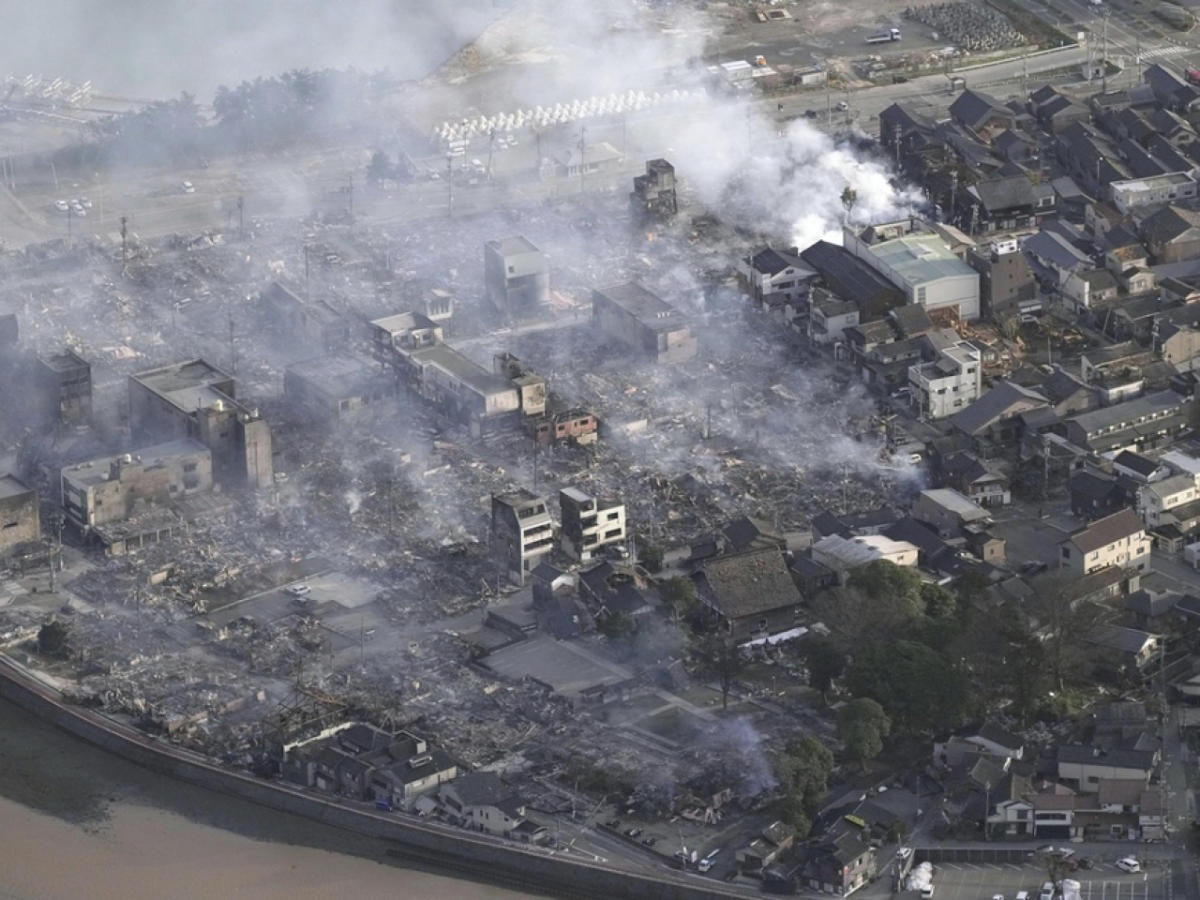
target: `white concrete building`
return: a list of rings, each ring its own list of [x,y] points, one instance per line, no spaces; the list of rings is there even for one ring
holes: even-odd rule
[[[1142,207],[1194,199],[1198,196],[1197,182],[1191,172],[1173,172],[1144,178],[1115,181],[1110,184],[1114,207],[1123,214],[1128,214],[1132,211]]]
[[[893,540],[882,535],[862,535],[847,539],[835,534],[826,536],[812,546],[812,559],[838,574],[838,584],[845,584],[849,573],[854,569],[880,559],[886,560],[900,566],[917,566],[918,548],[909,542]]]
[[[626,539],[626,510],[624,504],[600,500],[574,487],[566,487],[559,491],[561,531],[561,549],[571,558],[585,562],[592,560],[604,547],[622,545]]]
[[[953,308],[963,320],[977,320],[980,310],[980,289],[979,274],[951,251],[940,236],[927,232],[913,231],[907,222],[894,225],[876,225],[859,232],[849,227],[843,229],[843,244],[846,249],[866,263],[906,294],[909,302],[921,305],[930,311]]]
[[[982,388],[981,352],[968,342],[962,341],[938,351],[937,359],[911,366],[909,370],[909,382],[912,388],[912,403],[922,416],[931,419],[944,418],[969,405],[980,396]]]

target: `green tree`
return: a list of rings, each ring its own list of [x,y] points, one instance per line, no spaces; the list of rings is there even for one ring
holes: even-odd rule
[[[847,674],[847,686],[856,697],[870,697],[881,705],[898,731],[910,734],[954,728],[964,721],[972,704],[971,687],[966,674],[961,668],[927,645],[915,641],[901,640],[888,643],[878,643],[866,648],[857,655]]]
[[[839,712],[838,724],[839,734],[845,744],[847,752],[866,770],[870,761],[877,757],[883,748],[883,738],[890,733],[891,721],[879,703],[869,698],[858,698],[846,704]]]
[[[683,618],[688,616],[694,611],[697,599],[696,585],[690,578],[679,576],[668,579],[662,583],[659,590],[664,603],[676,617]]]
[[[776,775],[784,792],[783,817],[797,829],[798,836],[806,836],[811,829],[811,822],[819,810],[821,799],[827,788],[827,781],[833,767],[833,755],[827,747],[811,736],[806,736],[789,741],[776,763]]]
[[[664,558],[664,552],[661,546],[647,541],[638,541],[638,559],[642,566],[650,573],[656,573],[662,570]]]
[[[845,672],[845,657],[831,639],[823,635],[813,634],[805,638],[800,648],[808,669],[810,686],[826,695],[832,686],[833,681]]]
[[[928,582],[922,584],[918,590],[922,602],[925,615],[934,619],[941,619],[950,617],[958,612],[958,602],[956,596],[941,586]]]
[[[719,631],[706,633],[698,643],[697,649],[705,665],[717,678],[722,695],[722,709],[727,709],[728,696],[737,678],[745,667],[745,660],[732,637]]]
[[[57,619],[52,619],[40,628],[37,636],[39,652],[48,656],[63,657],[67,655],[69,644],[70,630],[67,624]]]
[[[600,616],[597,623],[597,630],[611,640],[617,640],[629,636],[633,631],[633,622],[630,616],[623,612],[618,612]]]

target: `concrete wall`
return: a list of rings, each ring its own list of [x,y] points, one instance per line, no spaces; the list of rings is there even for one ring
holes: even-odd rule
[[[38,497],[37,492],[31,489],[27,492],[10,497],[0,501],[0,556],[22,543],[37,540],[40,535],[40,525]]]
[[[562,856],[547,850],[389,813],[358,810],[275,781],[267,781],[220,768],[196,754],[143,735],[90,710],[67,706],[52,690],[39,683],[11,660],[0,654],[0,695],[76,736],[155,771],[220,792],[236,795],[264,806],[301,815],[365,835],[391,840],[426,865],[450,869],[450,874],[466,874],[506,886],[566,898],[656,898],[660,900],[681,900],[757,896],[698,876],[655,875],[621,871]]]

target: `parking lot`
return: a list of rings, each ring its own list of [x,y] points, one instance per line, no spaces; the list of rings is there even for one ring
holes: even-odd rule
[[[990,900],[997,895],[1012,900],[1020,890],[1028,891],[1032,900],[1036,900],[1040,886],[1047,880],[1044,868],[1027,864],[968,864],[944,863],[936,866],[934,879],[936,900]],[[1077,871],[1068,876],[1079,882],[1081,900],[1168,900],[1170,893],[1167,887],[1169,870],[1164,867],[1133,875],[1124,874],[1110,862],[1097,862],[1093,869]]]

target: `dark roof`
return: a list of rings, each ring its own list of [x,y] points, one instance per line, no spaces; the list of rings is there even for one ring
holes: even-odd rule
[[[1169,204],[1141,221],[1140,228],[1143,238],[1151,242],[1161,244],[1176,240],[1191,230],[1200,226],[1200,214]]]
[[[1124,450],[1113,459],[1114,464],[1130,470],[1147,478],[1160,468],[1160,463],[1154,460],[1129,450]]]
[[[948,549],[948,545],[932,529],[910,516],[906,516],[883,530],[883,535],[896,541],[905,541],[914,545],[929,561]]]
[[[623,567],[618,567],[606,560],[591,568],[580,573],[581,582],[597,602],[613,613],[621,613],[632,615],[646,608],[648,604],[646,597],[636,585],[633,572]]]
[[[777,251],[770,247],[765,247],[751,256],[750,263],[753,269],[764,274],[774,275],[790,267],[801,266],[801,262],[797,257]]]
[[[1034,185],[1025,174],[1011,176],[980,181],[970,188],[970,192],[979,199],[986,211],[996,211],[1032,205],[1035,201]]]
[[[462,774],[447,786],[452,788],[465,805],[473,807],[492,805],[497,806],[513,797],[513,791],[493,772],[480,771]]]
[[[1085,637],[1088,642],[1099,645],[1128,654],[1137,654],[1153,636],[1147,632],[1137,629],[1114,625],[1107,625],[1099,627]]]
[[[1024,741],[1018,736],[1001,727],[993,721],[986,721],[977,731],[978,736],[1009,750],[1020,750],[1024,745]]]
[[[1028,238],[1023,245],[1024,250],[1063,269],[1073,269],[1091,266],[1091,260],[1058,233],[1047,230],[1042,230]]]
[[[950,420],[956,428],[970,435],[977,435],[996,421],[1013,415],[1015,406],[1046,405],[1047,401],[1044,396],[1008,381],[1001,381],[966,408],[953,415]]]
[[[1119,224],[1105,231],[1103,242],[1106,250],[1110,250],[1127,247],[1136,247],[1144,249],[1141,244],[1140,238],[1128,227],[1124,224]]]
[[[957,121],[968,127],[977,128],[993,116],[1000,116],[1011,122],[1014,114],[994,98],[982,92],[971,90],[964,90],[949,107],[950,115]]]
[[[1148,771],[1153,768],[1155,755],[1154,751],[1122,750],[1113,748],[1104,749],[1086,745],[1064,745],[1057,748],[1057,758],[1060,763],[1093,763],[1100,765]]]
[[[789,573],[781,551],[777,548],[765,548],[760,550],[714,558],[704,563],[699,572],[702,589],[719,612],[728,619],[734,619],[753,616],[798,603],[800,599],[799,593]]]
[[[1200,597],[1190,594],[1185,594],[1175,605],[1175,609],[1183,614],[1196,617],[1200,617]]]
[[[908,304],[889,310],[889,315],[902,335],[909,336],[919,335],[933,328],[934,324],[925,307],[918,304]]]
[[[1078,377],[1057,365],[1054,373],[1047,378],[1040,386],[1042,392],[1052,404],[1057,404],[1067,399],[1080,390],[1090,390],[1089,386]]]
[[[1144,531],[1143,523],[1137,514],[1131,509],[1125,508],[1096,521],[1072,534],[1068,540],[1072,543],[1083,553],[1089,553],[1110,545],[1117,541]]]
[[[1073,494],[1077,494],[1082,498],[1097,501],[1107,500],[1118,488],[1117,478],[1106,473],[1090,470],[1082,470],[1072,475],[1068,482],[1069,491]]]
[[[726,524],[721,530],[724,535],[731,550],[736,552],[746,549],[757,542],[765,541],[769,543],[784,544],[783,538],[777,534],[763,521],[747,516],[742,516]]]
[[[872,299],[885,292],[900,297],[898,289],[876,272],[844,248],[822,240],[815,243],[800,254],[802,260],[822,276],[831,290],[848,300],[861,303]]]
[[[834,514],[828,510],[824,510],[811,520],[810,527],[814,532],[818,532],[822,535],[837,534],[848,539],[854,533]]]

